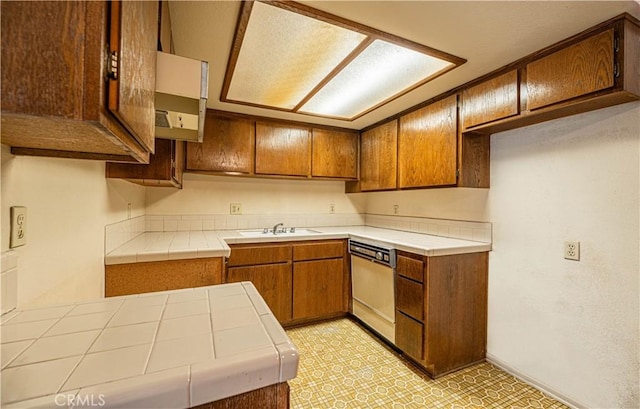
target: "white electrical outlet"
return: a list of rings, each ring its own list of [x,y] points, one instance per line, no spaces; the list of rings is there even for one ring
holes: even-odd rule
[[[10,208],[11,229],[10,234],[10,248],[13,248],[25,245],[26,243],[26,207],[18,206],[14,206]]]
[[[564,244],[564,258],[570,260],[574,260],[579,261],[580,259],[580,242],[578,241],[565,241]]]
[[[399,213],[399,205],[395,204],[394,206],[393,204],[393,211],[395,215],[398,215]]]
[[[230,206],[230,214],[233,215],[241,215],[242,213],[242,204],[240,203],[231,203]]]
[[[330,205],[329,203],[329,213],[333,214],[334,212],[335,214],[335,204],[331,203]]]

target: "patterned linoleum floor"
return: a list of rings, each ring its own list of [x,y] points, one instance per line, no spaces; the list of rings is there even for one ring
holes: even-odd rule
[[[401,360],[395,352],[377,340],[355,323],[347,319],[343,319],[315,325],[287,330],[288,335],[299,349],[301,358],[298,375],[295,379],[289,382],[291,389],[291,407],[295,409],[328,408],[545,408],[568,408],[562,404],[488,363],[479,364],[442,377],[436,380],[432,380],[405,361]]]

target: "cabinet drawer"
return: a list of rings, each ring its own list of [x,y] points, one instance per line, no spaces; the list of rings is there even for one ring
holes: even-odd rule
[[[467,128],[519,114],[518,99],[518,82],[517,69],[470,88],[463,91],[463,128]]]
[[[419,282],[423,282],[424,270],[424,261],[419,260],[399,255],[397,257],[397,265],[396,269],[398,274],[402,276],[406,277]]]
[[[424,293],[422,284],[412,281],[400,276],[396,276],[396,305],[397,309],[410,316],[418,320],[422,320],[423,318]]]
[[[614,61],[613,50],[613,28],[588,38],[573,45],[531,63],[526,66],[527,73],[528,109],[532,110],[536,109],[601,90],[613,87],[614,83],[613,68]]]
[[[403,314],[402,312],[396,311],[395,344],[399,348],[406,354],[420,362],[423,358],[423,324]]]
[[[293,261],[310,260],[344,257],[344,246],[342,241],[332,241],[330,242],[325,242],[301,244],[297,244],[293,246]]]
[[[279,263],[291,261],[292,251],[290,245],[267,245],[265,246],[235,247],[231,245],[231,254],[228,261],[228,267],[265,264]]]

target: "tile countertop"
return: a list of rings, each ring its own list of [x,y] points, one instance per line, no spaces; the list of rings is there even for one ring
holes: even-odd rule
[[[70,407],[75,402],[91,402],[101,407],[191,407],[293,379],[297,373],[299,357],[296,349],[251,282],[244,282],[190,289],[117,297],[70,305],[13,312],[3,316],[1,325],[2,387],[1,406],[6,409],[30,407]]]
[[[399,250],[430,256],[435,256],[490,251],[491,243],[450,238],[432,235],[365,226],[344,226],[340,227],[313,227],[307,229],[317,232],[307,235],[278,235],[268,234],[249,237],[241,235],[239,231],[233,230],[177,232],[145,232],[105,256],[105,265],[152,261],[160,261],[191,258],[214,257],[229,257],[230,251],[229,244],[312,240],[341,239],[349,238],[362,239],[393,247]]]

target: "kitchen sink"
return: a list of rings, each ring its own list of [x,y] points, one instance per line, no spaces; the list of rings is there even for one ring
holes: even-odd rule
[[[293,233],[288,230],[285,232],[280,231],[274,235],[271,229],[266,232],[262,229],[260,230],[243,230],[239,231],[239,234],[245,237],[262,237],[283,236],[287,237],[292,236],[301,236],[318,234],[321,233],[315,230],[307,229],[296,229]]]

